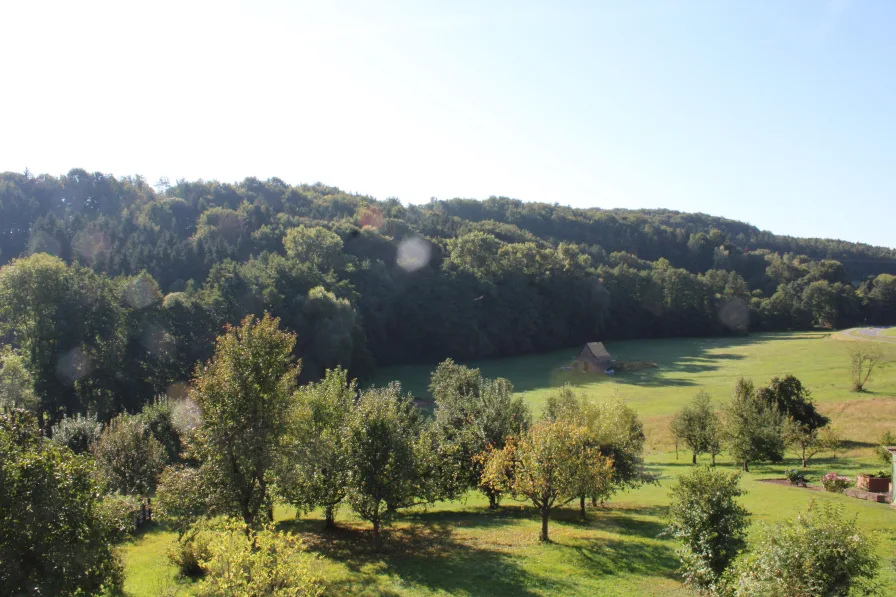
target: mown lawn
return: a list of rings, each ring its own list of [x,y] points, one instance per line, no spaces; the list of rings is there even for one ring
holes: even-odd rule
[[[537,542],[540,521],[533,510],[508,501],[499,512],[490,512],[479,495],[471,494],[466,502],[449,502],[405,514],[392,526],[384,554],[370,551],[366,524],[353,517],[347,509],[340,513],[340,531],[322,533],[322,516],[316,513],[296,520],[291,510],[280,506],[275,514],[283,527],[302,534],[309,550],[320,555],[319,565],[330,595],[428,596],[433,595],[509,595],[532,596],[579,595],[686,595],[678,580],[674,542],[661,538],[669,487],[680,472],[690,468],[689,454],[672,452],[666,427],[672,414],[700,388],[707,390],[720,404],[726,401],[739,374],[763,383],[773,376],[792,373],[801,379],[850,444],[840,459],[816,460],[808,472],[814,479],[831,470],[852,476],[857,472],[882,468],[870,458],[873,442],[885,428],[896,429],[896,367],[880,370],[864,394],[849,393],[847,346],[823,333],[757,335],[749,338],[665,340],[608,343],[608,349],[618,359],[657,362],[658,368],[600,379],[559,373],[558,368],[576,356],[577,348],[543,355],[469,363],[482,369],[485,375],[508,377],[537,411],[553,388],[568,381],[597,396],[607,396],[617,391],[643,415],[648,436],[650,467],[662,476],[659,484],[619,495],[583,525],[572,508],[559,513],[551,525],[552,545]],[[785,469],[796,465],[793,460],[780,465],[755,467],[744,478],[744,505],[753,513],[754,533],[759,523],[791,518],[812,499],[835,501],[856,517],[860,528],[877,542],[887,594],[896,594],[896,575],[889,563],[896,557],[896,509],[843,496],[758,482],[764,478],[781,478]],[[134,597],[159,595],[167,587],[189,595],[190,583],[177,578],[163,553],[175,536],[156,526],[123,548],[127,568],[126,591]],[[400,367],[380,372],[380,380],[400,379],[406,389],[422,397],[432,367]]]

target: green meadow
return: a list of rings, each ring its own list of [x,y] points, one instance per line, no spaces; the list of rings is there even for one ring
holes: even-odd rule
[[[743,338],[685,339],[615,342],[605,344],[617,360],[653,362],[657,367],[611,376],[564,373],[560,368],[572,361],[581,347],[553,353],[464,364],[480,368],[486,377],[508,377],[537,413],[553,390],[564,383],[574,384],[583,392],[602,398],[617,393],[642,415],[648,439],[648,464],[660,477],[660,483],[617,495],[603,507],[589,512],[590,521],[581,522],[572,508],[560,512],[551,522],[551,545],[538,543],[539,520],[534,510],[508,500],[498,512],[488,511],[486,501],[471,493],[466,501],[442,503],[403,514],[389,530],[384,553],[374,553],[369,545],[366,525],[345,509],[338,513],[339,530],[324,534],[322,513],[297,517],[292,509],[280,506],[275,513],[279,525],[300,534],[309,550],[319,556],[317,565],[328,595],[413,596],[460,595],[554,596],[563,595],[688,595],[679,582],[674,543],[661,537],[669,489],[678,475],[691,467],[689,454],[674,452],[667,427],[672,415],[700,389],[708,391],[719,406],[725,403],[738,376],[750,377],[760,386],[772,377],[793,373],[809,388],[821,411],[829,415],[847,443],[841,455],[813,460],[808,471],[813,480],[832,470],[848,475],[882,468],[871,456],[875,439],[886,429],[896,430],[896,365],[875,372],[865,394],[849,392],[848,346],[839,335],[818,333],[755,335]],[[761,524],[792,517],[813,499],[834,501],[855,517],[862,532],[873,538],[882,559],[881,574],[885,594],[896,594],[896,574],[890,564],[896,557],[896,508],[839,495],[761,482],[778,477],[798,463],[793,459],[778,465],[754,465],[741,482],[747,493],[742,500],[753,516],[753,536]],[[127,570],[126,593],[135,597],[191,593],[191,582],[176,577],[174,568],[166,562],[165,551],[176,536],[156,523],[122,548]],[[380,372],[377,383],[396,379],[416,396],[424,396],[432,366],[389,368]],[[896,346],[881,343],[881,348],[896,362]],[[720,466],[733,466],[722,456]]]

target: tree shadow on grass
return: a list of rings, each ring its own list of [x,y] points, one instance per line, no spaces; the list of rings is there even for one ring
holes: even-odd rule
[[[552,580],[533,575],[522,568],[511,553],[473,545],[455,540],[454,529],[458,522],[440,512],[438,519],[419,524],[390,528],[384,532],[384,548],[378,552],[372,548],[370,531],[366,528],[342,526],[326,532],[307,532],[310,526],[303,521],[287,521],[280,524],[280,528],[300,533],[308,551],[345,564],[354,574],[352,579],[338,582],[329,588],[332,594],[359,593],[362,585],[372,586],[376,583],[371,571],[400,577],[401,582],[451,594],[520,596],[524,597],[538,595],[532,588],[550,591],[557,588]],[[376,595],[389,594],[380,587],[376,587]],[[477,518],[479,513],[465,513],[468,518]],[[311,527],[319,530],[319,524],[314,522]]]

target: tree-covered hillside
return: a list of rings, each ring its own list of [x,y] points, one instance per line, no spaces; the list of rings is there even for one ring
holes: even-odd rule
[[[54,413],[94,410],[105,416],[122,409],[135,410],[154,394],[188,378],[195,364],[208,358],[221,327],[267,311],[281,318],[281,325],[299,334],[295,349],[308,380],[339,364],[361,378],[379,365],[512,355],[614,338],[711,335],[896,321],[896,250],[840,241],[777,236],[743,223],[705,215],[656,210],[577,209],[494,197],[484,201],[458,199],[404,207],[397,199],[377,200],[319,184],[291,186],[278,179],[247,179],[238,184],[198,181],[150,186],[140,177],[119,178],[74,169],[64,176],[0,173],[0,331],[30,372],[45,410]]]

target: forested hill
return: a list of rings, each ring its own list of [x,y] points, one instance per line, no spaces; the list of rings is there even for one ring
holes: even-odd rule
[[[73,170],[61,177],[0,173],[0,319],[6,339],[26,360],[42,395],[54,391],[63,410],[79,410],[89,401],[130,408],[188,375],[195,363],[211,355],[212,341],[224,325],[268,310],[299,335],[296,351],[309,379],[339,364],[361,376],[384,364],[500,356],[572,346],[590,340],[658,336],[708,335],[896,321],[896,250],[840,241],[776,236],[744,223],[705,215],[659,210],[579,209],[505,199],[433,201],[419,207],[347,193],[321,184],[291,186],[278,179],[247,179],[238,184],[197,181],[151,186],[142,179]]]

